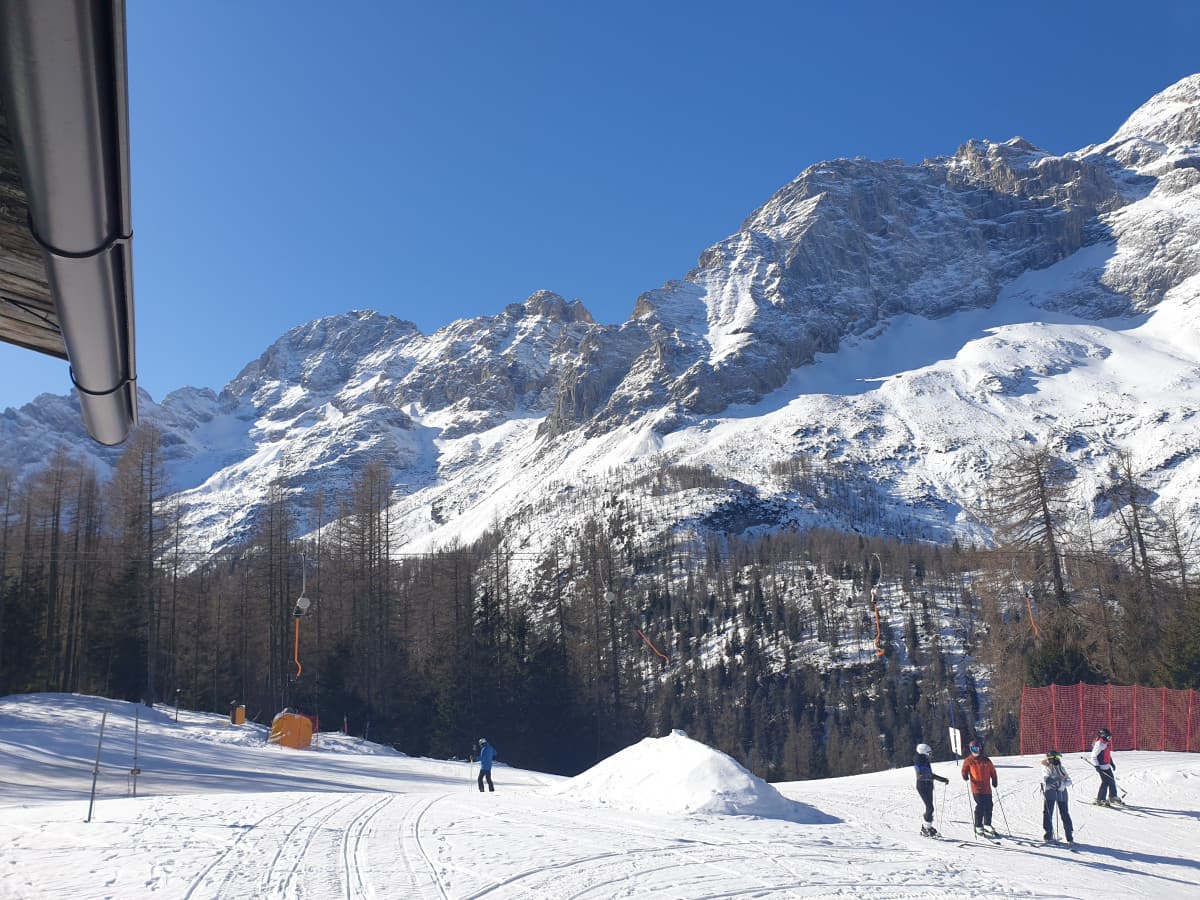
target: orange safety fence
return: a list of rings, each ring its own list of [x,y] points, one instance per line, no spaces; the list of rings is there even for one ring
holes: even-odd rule
[[[1200,710],[1195,691],[1135,686],[1078,684],[1072,685],[1051,685],[1039,688],[1023,687],[1020,721],[1020,753],[1040,753],[1054,748],[1063,752],[1090,750],[1098,728],[1105,727],[1113,733],[1115,750],[1160,750],[1200,752]]]

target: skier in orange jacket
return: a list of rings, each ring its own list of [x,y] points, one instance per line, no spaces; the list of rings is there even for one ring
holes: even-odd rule
[[[995,837],[997,833],[991,823],[993,805],[991,788],[999,786],[995,767],[991,760],[984,754],[981,741],[973,740],[969,746],[970,755],[964,760],[961,771],[963,780],[970,782],[970,790],[975,803],[974,816],[974,830],[976,835]]]

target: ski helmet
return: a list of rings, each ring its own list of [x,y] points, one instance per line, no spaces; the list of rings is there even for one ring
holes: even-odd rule
[[[1111,739],[1112,735],[1109,729],[1105,728],[1100,728],[1098,731],[1098,736],[1106,741]]]
[[[916,746],[915,751],[917,754],[927,756],[931,755],[933,749],[926,743],[921,743]]]
[[[481,737],[478,741],[479,746],[483,746],[487,743],[486,738]]]
[[[1060,751],[1056,750],[1049,750],[1046,754],[1047,758],[1055,760],[1061,759],[1062,755]]]
[[[982,753],[982,743],[977,740],[972,740],[969,745],[969,751],[973,754],[978,754]]]

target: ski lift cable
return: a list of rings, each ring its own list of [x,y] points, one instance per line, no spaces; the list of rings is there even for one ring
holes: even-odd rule
[[[1035,638],[1040,637],[1040,631],[1035,620],[1032,605],[1032,592],[1027,588],[1025,592],[1025,598],[1030,622]]]
[[[302,666],[299,659],[300,620],[309,610],[312,602],[306,595],[306,560],[302,554],[302,587],[300,595],[297,599],[293,613],[294,621],[294,647],[293,660],[296,667],[295,679],[299,679],[302,673]]]
[[[1028,615],[1035,639],[1040,637],[1040,630],[1037,625],[1032,607],[1033,597],[1031,588],[1025,586],[1024,595]],[[1016,557],[1014,556],[1011,561],[1010,570],[1014,583],[1016,582],[1015,573]]]
[[[878,581],[870,587],[870,592],[874,613],[876,627],[877,631],[875,639],[876,656],[881,657],[885,656],[885,651],[882,646],[882,636],[881,621],[878,604],[877,595]],[[879,565],[879,580],[882,581],[882,563],[877,552],[872,554]]]
[[[294,662],[296,667],[295,677],[298,681],[302,672],[302,666],[299,659],[299,645],[300,623],[300,618],[296,616],[295,621]]]
[[[669,657],[656,647],[654,643],[645,635],[643,631],[639,629],[635,629],[636,632],[653,652],[659,656],[664,662],[664,663],[669,665],[670,661]]]

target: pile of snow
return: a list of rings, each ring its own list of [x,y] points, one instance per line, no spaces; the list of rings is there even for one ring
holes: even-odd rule
[[[684,731],[676,729],[663,738],[647,738],[619,752],[551,791],[580,802],[664,815],[699,815],[706,814],[756,816],[814,824],[833,821],[809,806],[785,798],[772,786],[748,771],[728,755],[689,738]]]

